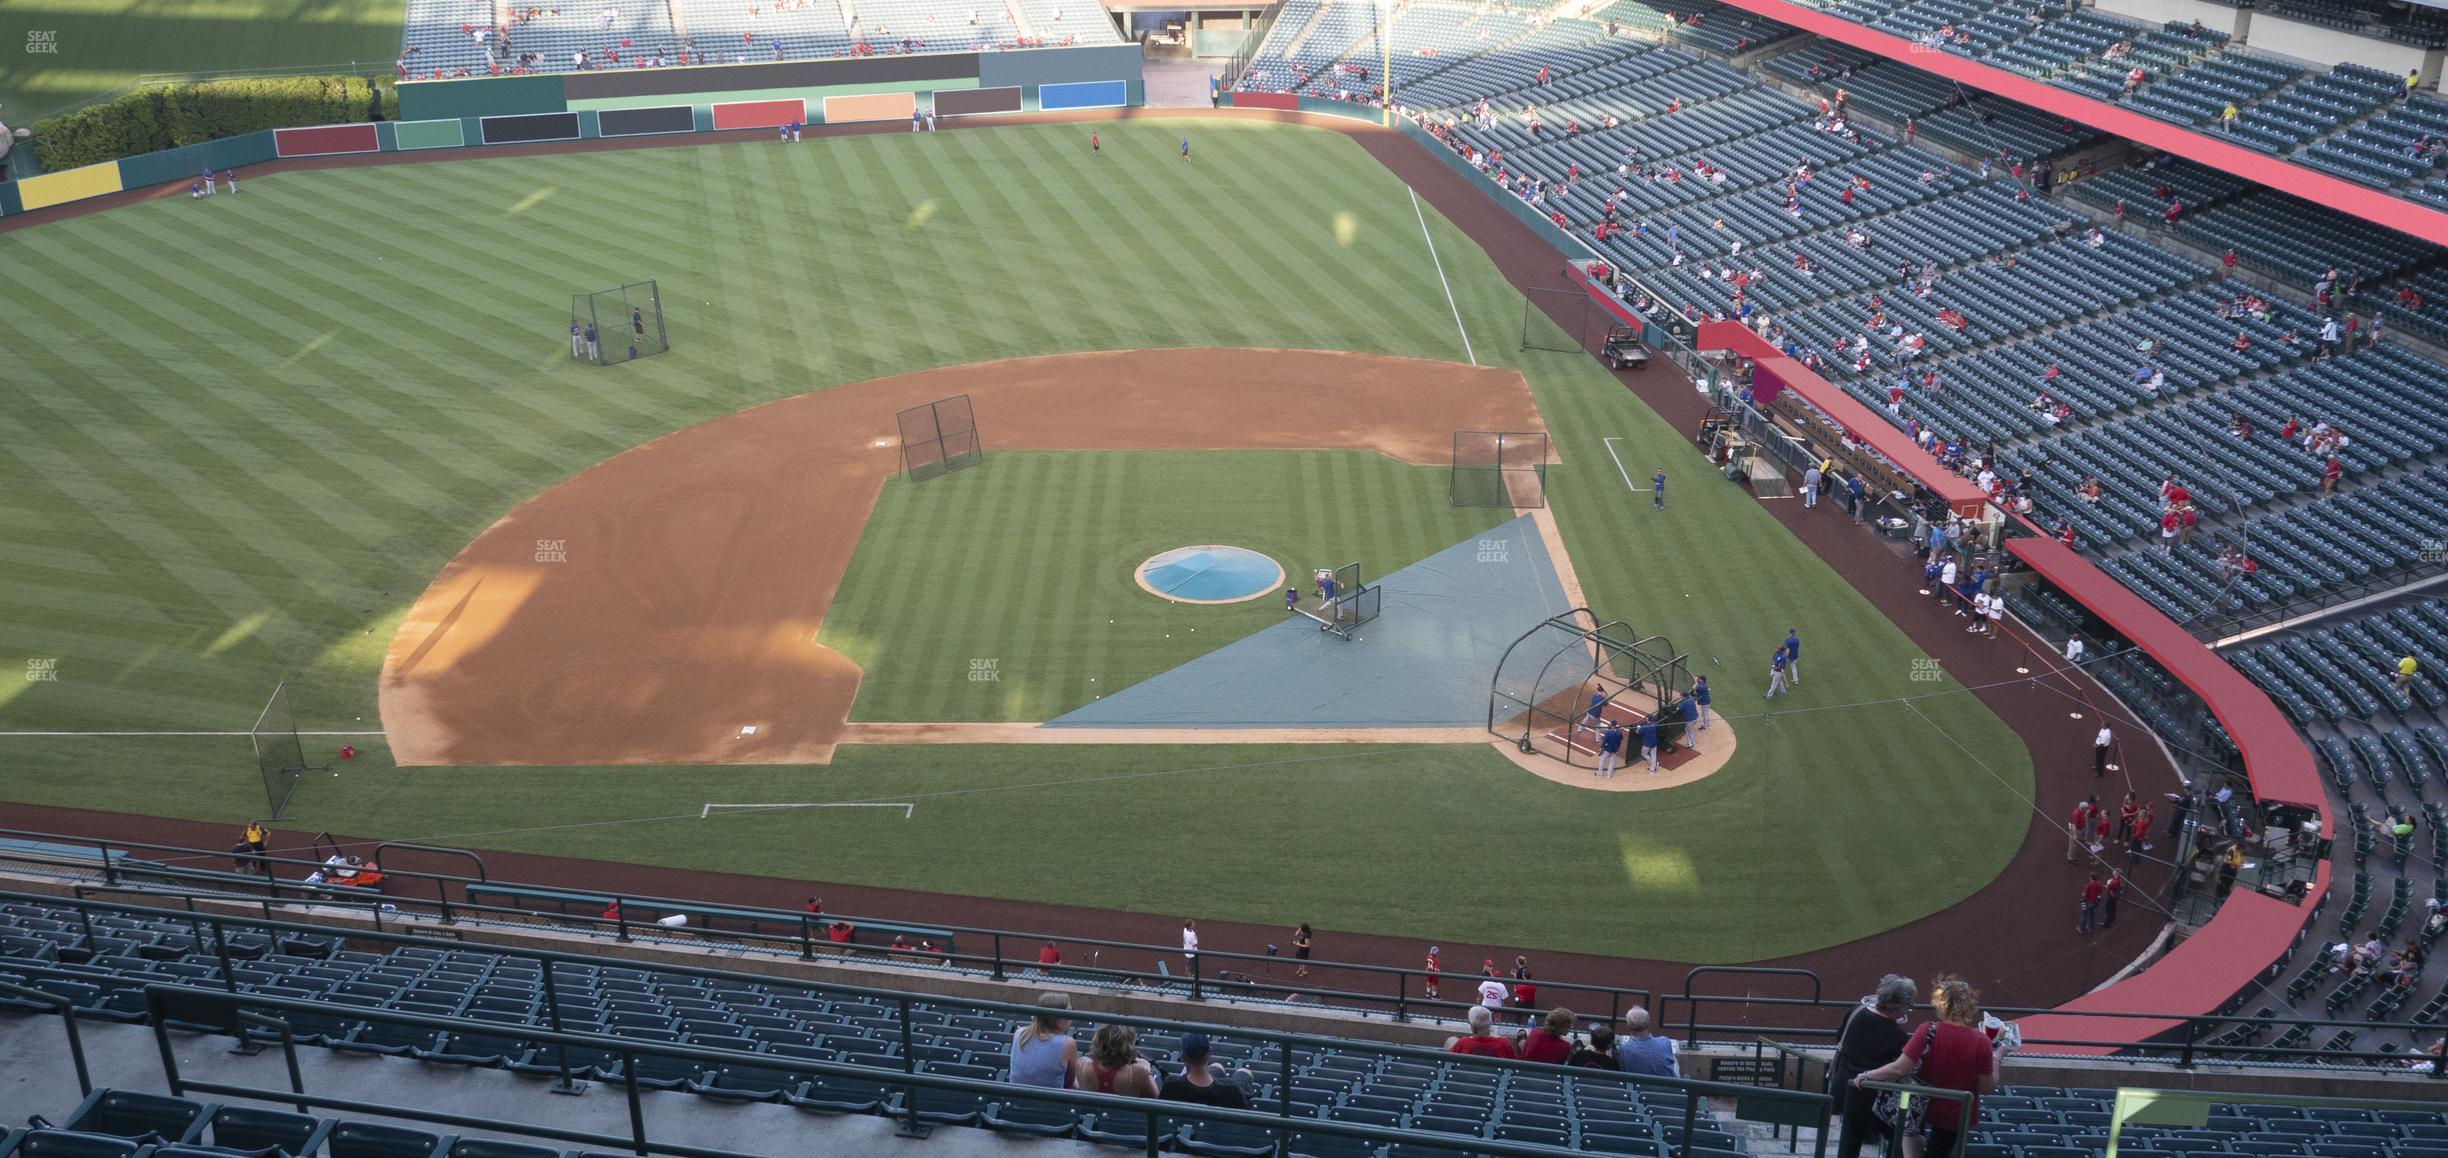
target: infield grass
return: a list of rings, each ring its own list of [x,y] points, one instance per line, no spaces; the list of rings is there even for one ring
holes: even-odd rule
[[[1406,465],[1372,452],[1212,452],[999,453],[983,468],[918,485],[888,482],[819,638],[854,659],[865,671],[852,719],[906,721],[1049,720],[1285,619],[1278,587],[1251,601],[1214,607],[1171,603],[1142,591],[1133,580],[1138,564],[1158,552],[1185,545],[1228,544],[1259,551],[1287,570],[1287,583],[1307,589],[1310,569],[1364,559],[1376,578],[1498,525],[1512,512],[1451,507],[1446,469]],[[995,680],[971,680],[967,675],[976,660],[994,661]]]
[[[1197,122],[1194,165],[1172,156],[1177,128],[1153,118],[1103,124],[1105,157],[1087,157],[1084,126],[1039,126],[333,170],[252,180],[242,198],[156,201],[0,238],[0,536],[0,664],[57,678],[0,680],[0,731],[243,730],[282,677],[307,729],[370,729],[380,654],[406,607],[452,554],[511,506],[603,458],[677,428],[790,394],[929,366],[1083,349],[1210,345],[1326,348],[1453,358],[1463,349],[1403,186],[1339,134],[1264,123]],[[1743,740],[1732,768],[1670,793],[1598,796],[1527,777],[1482,746],[1418,750],[1194,748],[844,749],[832,768],[388,769],[383,750],[299,792],[298,825],[335,832],[1360,931],[1706,961],[1756,960],[1860,938],[1953,904],[2002,869],[2024,831],[2032,773],[2020,742],[1951,680],[1916,680],[1918,649],[1739,490],[1715,480],[1687,443],[1584,356],[1515,352],[1522,300],[1456,229],[1431,214],[1429,225],[1480,359],[1523,369],[1558,440],[1549,493],[1585,590],[1603,614],[1670,637],[1711,674]],[[0,798],[237,822],[263,807],[245,737],[0,737]],[[570,365],[563,351],[569,292],[660,278],[674,352],[607,371]],[[917,799],[916,819],[877,838],[869,823],[787,812],[695,821],[704,801]],[[1790,625],[1804,629],[1806,686],[1770,719],[1756,711],[1766,652]],[[1297,566],[1320,530],[1275,511],[1258,481],[1235,494]],[[1172,529],[1103,521],[1090,507],[1065,524],[1123,554]],[[1629,492],[1601,440],[1612,436],[1635,478],[1662,464],[1674,478],[1668,513]],[[883,668],[899,662],[882,617],[827,625]],[[1026,645],[1033,609],[1013,606],[969,627]],[[1215,865],[1177,855],[1185,832],[1230,856],[1237,888],[1218,889]],[[1416,540],[1442,547],[1460,535],[1432,496]],[[947,643],[910,643],[922,663],[969,658]],[[1096,847],[1098,858],[1041,856],[1045,840]],[[1927,825],[1905,802],[1942,803],[1949,823]],[[1127,891],[1100,864],[1134,865]]]

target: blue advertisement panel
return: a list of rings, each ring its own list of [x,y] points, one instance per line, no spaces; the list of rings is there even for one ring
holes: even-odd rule
[[[1129,95],[1128,82],[1123,80],[1043,84],[1039,90],[1039,107],[1044,110],[1082,109],[1127,107]]]

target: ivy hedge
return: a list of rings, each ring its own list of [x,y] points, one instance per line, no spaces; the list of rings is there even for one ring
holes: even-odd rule
[[[391,77],[299,76],[231,79],[146,86],[94,105],[33,123],[32,144],[45,171],[56,171],[275,128],[392,119],[398,107]]]

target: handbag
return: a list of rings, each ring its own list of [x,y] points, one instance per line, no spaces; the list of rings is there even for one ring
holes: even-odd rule
[[[1901,1134],[1918,1134],[1922,1131],[1928,1104],[1928,1098],[1914,1098],[1907,1102],[1905,1094],[1894,1090],[1879,1090],[1872,1106],[1873,1116]],[[1922,1071],[1935,1044],[1937,1023],[1925,1023],[1928,1036],[1923,1045],[1921,1056],[1907,1080],[1911,1084],[1922,1084]]]

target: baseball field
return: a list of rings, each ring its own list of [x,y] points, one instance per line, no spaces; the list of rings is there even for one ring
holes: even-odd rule
[[[1936,914],[1992,882],[2025,843],[2035,771],[2022,740],[1747,492],[1716,478],[1677,429],[1584,354],[1522,350],[1523,298],[1475,241],[1344,134],[1292,124],[1147,116],[1101,123],[1101,156],[1073,123],[305,169],[249,177],[239,197],[155,199],[0,234],[0,665],[0,800],[236,825],[266,807],[247,729],[282,680],[321,772],[299,786],[286,828],[937,894],[1672,961],[1747,962],[1837,946]],[[1382,575],[1483,535],[1515,512],[1451,506],[1437,438],[1501,418],[1551,432],[1552,550],[1600,615],[1670,639],[1708,676],[1740,749],[1712,776],[1659,792],[1600,793],[1530,775],[1486,743],[1034,743],[861,743],[863,725],[1041,723],[1212,653],[1282,620],[1280,599],[1210,607],[1163,602],[1133,584],[1137,561],[1180,544],[1239,543],[1293,571],[1357,558]],[[673,350],[608,369],[572,362],[565,339],[570,294],[654,278]],[[986,463],[925,483],[894,476],[893,410],[973,388]],[[1807,640],[1804,685],[1765,705],[1766,656],[1792,626]],[[707,803],[908,804],[714,813]],[[1668,509],[1651,509],[1651,469],[1669,473]]]

